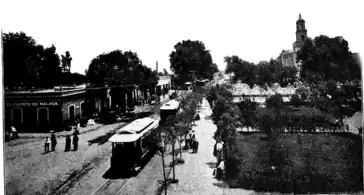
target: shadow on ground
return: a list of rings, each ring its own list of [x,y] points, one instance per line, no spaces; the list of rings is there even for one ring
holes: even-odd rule
[[[210,167],[208,168],[214,169],[216,167],[216,163],[214,162],[207,162],[206,164]]]
[[[154,114],[154,112],[141,112],[134,114],[135,113],[131,113],[128,117],[121,120],[121,122],[131,122],[137,119],[144,118],[150,116]]]
[[[122,123],[124,124],[119,124],[116,128],[105,134],[96,138],[89,140],[88,139],[89,146],[96,143],[100,145],[102,145],[106,143],[112,135],[114,135],[117,130],[127,125],[127,124]]]
[[[228,188],[227,184],[226,184],[222,182],[223,183],[213,183],[214,186],[221,188]]]
[[[143,169],[148,163],[154,155],[156,153],[152,151],[151,151],[141,160],[139,164],[140,168],[137,172],[133,171],[129,171],[125,168],[127,167],[116,165],[118,166],[113,167],[109,167],[109,168],[102,176],[102,178],[107,179],[123,179],[137,176]]]

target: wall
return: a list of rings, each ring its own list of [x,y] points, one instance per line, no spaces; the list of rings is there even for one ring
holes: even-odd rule
[[[73,96],[64,101],[62,106],[62,110],[63,120],[66,121],[69,119],[68,110],[69,106],[73,104],[75,107],[75,118],[81,117],[80,116],[80,111],[81,105],[79,104],[85,100],[83,96]]]

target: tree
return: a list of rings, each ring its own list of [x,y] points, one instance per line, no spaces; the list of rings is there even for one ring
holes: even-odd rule
[[[322,34],[313,40],[307,40],[302,48],[298,53],[298,59],[302,61],[302,66],[300,74],[303,81],[309,85],[312,91],[314,101],[319,101],[319,99],[323,99],[328,102],[330,102],[330,107],[335,106],[339,108],[344,115],[350,115],[357,111],[361,110],[360,101],[361,103],[361,89],[360,85],[361,79],[360,63],[355,59],[355,55],[350,51],[348,42],[341,37],[337,37],[331,38]],[[323,109],[326,109],[317,103],[315,104]]]
[[[51,47],[45,48],[41,45],[37,44],[35,40],[31,37],[26,35],[24,32],[14,33],[5,33],[3,38],[4,48],[4,85],[10,89],[18,87],[29,88],[38,87],[43,88],[52,87],[60,82],[61,69],[59,67],[60,63],[58,54],[56,52],[56,48],[53,44]]]
[[[69,51],[67,51],[66,50],[65,55],[61,55],[61,60],[62,64],[63,72],[70,72],[72,58]]]
[[[171,52],[170,57],[170,67],[173,72],[179,76],[178,79],[181,80],[177,83],[183,83],[187,81],[189,72],[192,71],[196,71],[197,77],[208,78],[212,78],[215,69],[211,68],[212,63],[212,58],[210,53],[205,47],[204,43],[200,41],[183,40],[182,42],[178,42],[174,47],[174,51]]]
[[[136,53],[129,51],[123,53],[121,50],[117,50],[104,54],[102,54],[93,59],[90,64],[86,75],[89,81],[93,84],[97,86],[103,86],[106,84],[113,86],[119,86],[125,84],[137,84],[144,83],[153,84],[157,84],[158,80],[157,73],[144,65]]]
[[[297,69],[294,67],[283,67],[280,61],[271,59],[270,61],[262,61],[257,64],[252,63],[241,59],[237,56],[226,56],[224,59],[227,65],[225,72],[228,73],[234,73],[233,80],[234,83],[240,81],[247,84],[251,87],[257,85],[262,87],[271,86],[276,83],[278,83],[283,87],[287,86],[288,84],[292,84],[296,82],[297,78]]]

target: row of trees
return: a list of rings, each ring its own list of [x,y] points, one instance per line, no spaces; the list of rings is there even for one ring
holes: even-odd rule
[[[296,67],[283,67],[280,61],[271,59],[269,62],[264,61],[257,64],[252,63],[242,60],[237,56],[225,57],[226,67],[226,73],[234,73],[233,82],[241,81],[251,86],[257,85],[263,87],[270,86],[275,83],[279,83],[283,87],[289,84],[302,83],[302,86],[309,88],[310,93],[307,100],[310,106],[314,106],[327,113],[336,113],[337,117],[341,117],[350,116],[361,109],[361,71],[359,62],[354,54],[350,51],[348,42],[341,37],[337,37],[331,38],[327,36],[321,35],[312,40],[307,38],[302,49],[297,52],[297,61],[301,62],[300,73]],[[304,104],[304,102],[295,101],[296,104],[300,103]],[[299,72],[300,78],[296,77]],[[297,97],[293,97],[297,100]]]
[[[209,50],[207,50],[203,42],[200,41],[184,40],[182,42],[178,42],[174,47],[174,51],[171,52],[170,57],[170,68],[175,75],[176,73],[175,83],[178,85],[182,85],[189,80],[189,76],[192,71],[196,71],[196,77],[203,79],[212,79],[215,72],[219,72],[217,66],[213,61]]]
[[[3,40],[4,74],[4,83],[5,87],[12,89],[20,87],[23,88],[47,88],[63,84],[77,84],[85,82],[85,78],[83,75],[75,73],[70,73],[71,63],[72,59],[71,55],[68,51],[63,55],[61,55],[61,60],[56,51],[56,47],[53,45],[49,47],[45,47],[39,44],[31,37],[22,32],[16,33],[9,32],[11,33],[4,33]]]
[[[324,115],[315,112],[307,113],[304,115],[291,112],[292,108],[286,105],[293,105],[296,99],[291,99],[291,102],[283,103],[283,97],[279,94],[269,97],[266,102],[266,108],[264,109],[259,108],[257,103],[246,99],[238,103],[233,103],[231,91],[227,90],[228,86],[224,85],[217,85],[210,88],[207,97],[208,102],[212,105],[212,118],[217,127],[214,137],[217,140],[221,140],[225,142],[224,155],[226,166],[227,178],[235,178],[238,171],[241,168],[239,162],[239,156],[237,151],[236,138],[238,128],[252,128],[264,133],[267,135],[271,158],[272,166],[279,166],[280,160],[280,152],[276,151],[278,147],[277,139],[279,138],[280,134],[286,130],[292,132],[306,130],[309,132],[313,132],[319,127],[331,132],[338,128],[337,125],[330,123]]]
[[[45,47],[39,44],[31,37],[22,32],[14,33],[4,33],[3,39],[4,47],[4,69],[5,75],[4,82],[6,87],[11,88],[23,87],[28,88],[48,88],[56,85],[81,83],[88,82],[97,86],[112,85],[146,83],[156,84],[158,80],[158,75],[169,75],[165,68],[163,73],[157,73],[144,65],[135,52],[129,51],[124,52],[117,50],[101,54],[94,58],[86,71],[86,77],[77,73],[70,73],[72,58],[70,52],[66,52],[61,57],[57,54],[55,46]],[[189,79],[190,71],[196,71],[197,78],[212,78],[213,74],[218,71],[217,65],[212,62],[211,54],[205,47],[201,41],[185,40],[176,44],[170,55],[171,70],[178,76],[175,79],[176,84],[183,84]]]
[[[183,141],[186,141],[186,137],[189,132],[193,126],[195,117],[197,113],[198,108],[202,101],[202,95],[200,94],[191,92],[185,95],[187,96],[178,97],[178,101],[180,102],[181,108],[180,112],[174,117],[161,124],[159,142],[165,147],[160,147],[159,152],[162,157],[163,170],[165,170],[165,164],[164,160],[165,154],[163,153],[170,150],[165,149],[167,145],[170,145],[172,150],[172,162],[171,162],[173,177],[171,182],[176,182],[175,169],[175,165],[184,162],[182,154],[182,145]],[[165,173],[163,173],[164,179],[164,187],[167,187],[168,182]],[[179,146],[178,150],[175,149],[177,142]],[[175,158],[179,154],[179,158]],[[167,193],[167,189],[165,189],[165,193]]]
[[[263,61],[256,64],[241,59],[237,56],[228,56],[224,59],[227,64],[225,72],[228,73],[234,73],[233,80],[234,84],[235,82],[240,81],[247,84],[251,87],[257,85],[263,87],[270,86],[275,83],[279,83],[283,88],[289,84],[294,84],[297,80],[297,69],[294,67],[283,67],[281,61],[272,59],[268,62],[269,61]]]

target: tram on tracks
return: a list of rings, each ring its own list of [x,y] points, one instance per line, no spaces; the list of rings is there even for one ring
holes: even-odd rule
[[[156,148],[156,144],[154,139],[158,134],[157,130],[159,126],[159,120],[148,117],[140,119],[134,120],[133,122],[118,130],[116,132],[109,140],[112,144],[111,169],[115,170],[138,171],[140,167],[140,164],[145,157],[149,154],[155,152]]]
[[[175,118],[173,117],[177,115],[176,114],[180,111],[180,102],[174,99],[171,100],[160,107],[160,114],[161,122],[165,122],[166,120],[170,118]]]

